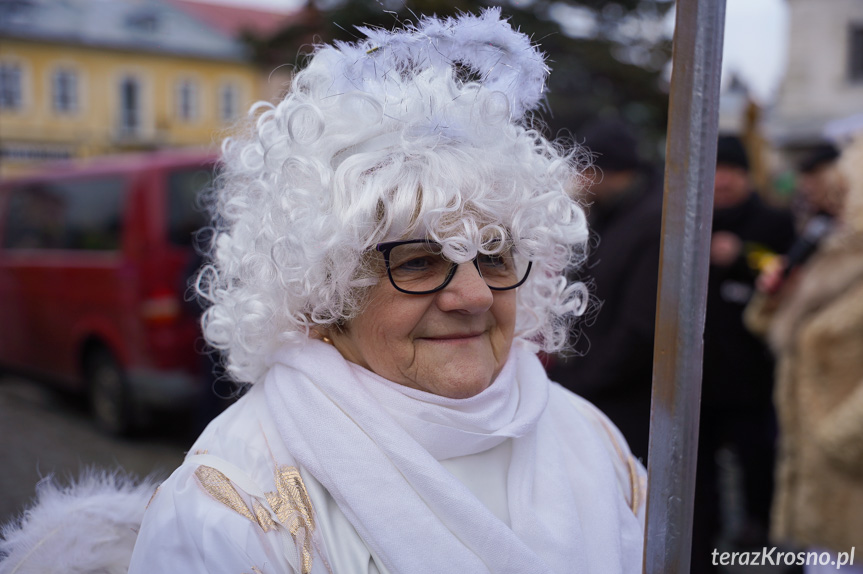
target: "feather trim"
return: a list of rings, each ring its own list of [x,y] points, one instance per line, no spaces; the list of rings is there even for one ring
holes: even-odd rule
[[[77,572],[98,572],[106,574],[127,574],[133,548],[145,509],[156,488],[156,483],[149,479],[139,481],[122,473],[87,471],[78,480],[65,487],[58,485],[51,476],[41,480],[37,486],[36,501],[19,520],[3,526],[0,532],[0,574],[45,574]]]

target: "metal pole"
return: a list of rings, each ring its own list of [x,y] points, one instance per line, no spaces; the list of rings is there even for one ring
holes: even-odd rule
[[[649,487],[644,559],[644,574],[689,574],[690,567],[696,462],[698,438],[705,312],[718,122],[719,87],[726,0],[678,0],[676,7],[676,22],[673,43],[673,65],[670,92],[670,114],[668,126],[660,272],[655,342],[648,473]]]

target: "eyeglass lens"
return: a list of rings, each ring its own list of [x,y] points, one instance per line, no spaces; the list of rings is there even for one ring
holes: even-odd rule
[[[447,280],[455,264],[442,255],[440,245],[430,242],[420,242],[399,245],[392,248],[389,254],[389,271],[392,281],[401,289],[412,292],[430,291],[442,286]],[[519,257],[512,248],[505,248],[494,254],[478,253],[475,265],[488,286],[498,289],[503,289],[515,286],[526,276],[529,262],[526,257]],[[488,250],[496,251],[495,246],[486,246]]]

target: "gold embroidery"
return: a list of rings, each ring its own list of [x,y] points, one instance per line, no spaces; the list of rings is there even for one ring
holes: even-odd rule
[[[148,509],[151,504],[156,497],[160,490],[161,486],[161,484],[156,487],[156,488],[150,498],[145,508],[146,509]]]
[[[613,431],[602,417],[597,417],[606,433],[609,437],[616,452],[621,461],[626,463],[630,474],[630,489],[631,493],[630,498],[630,509],[636,516],[638,515],[639,493],[637,466],[632,455],[625,453],[619,444]]]
[[[285,465],[275,467],[275,482],[277,486],[277,492],[267,494],[268,503],[274,510],[281,523],[288,514],[283,507],[284,503],[275,501],[276,497],[283,498],[285,493],[299,512],[300,522],[292,525],[299,533],[299,527],[303,526],[302,555],[303,564],[301,569],[304,574],[311,571],[312,565],[312,546],[316,543],[313,539],[313,533],[315,526],[313,507],[299,472],[295,467]],[[275,464],[275,458],[271,449],[262,425],[258,423],[271,457]],[[323,567],[331,574],[333,572],[323,553],[319,552]],[[290,530],[297,543],[296,534]],[[281,515],[275,508],[281,509]]]
[[[252,521],[257,522],[250,510],[240,495],[225,475],[216,469],[203,465],[196,468],[195,475],[201,485],[212,497],[226,506]]]
[[[288,466],[282,466],[278,471],[277,489],[283,498],[287,496],[302,516],[304,523],[309,526],[309,530],[315,530],[315,525],[311,502],[300,474],[297,468]]]
[[[639,476],[634,458],[631,454],[627,459],[630,473],[630,480],[632,493],[631,510],[637,517],[638,513],[638,509],[640,505],[640,499]]]
[[[269,512],[258,500],[253,500],[253,510],[258,523],[265,532],[268,532],[276,528],[276,524]]]
[[[266,500],[279,522],[287,528],[300,549],[302,563],[301,574],[309,574],[313,566],[312,535],[315,528],[314,516],[311,502],[301,476],[297,468],[292,466],[276,467],[274,479],[277,491],[266,493]],[[269,510],[258,499],[253,499],[251,510],[228,478],[216,469],[202,465],[195,470],[196,477],[206,492],[216,500],[260,526],[265,533],[274,530],[277,526]]]
[[[298,469],[291,466],[282,466],[275,469],[275,481],[277,492],[270,492],[266,494],[267,500],[281,523],[288,527],[291,534],[302,548],[302,574],[307,574],[311,572],[312,562],[312,536],[315,526],[312,505]]]

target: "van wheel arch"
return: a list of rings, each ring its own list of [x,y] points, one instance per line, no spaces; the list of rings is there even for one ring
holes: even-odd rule
[[[84,345],[83,362],[83,370],[89,405],[97,426],[103,431],[109,434],[123,436],[130,434],[136,427],[134,404],[127,375],[116,355],[106,344],[92,338]]]

